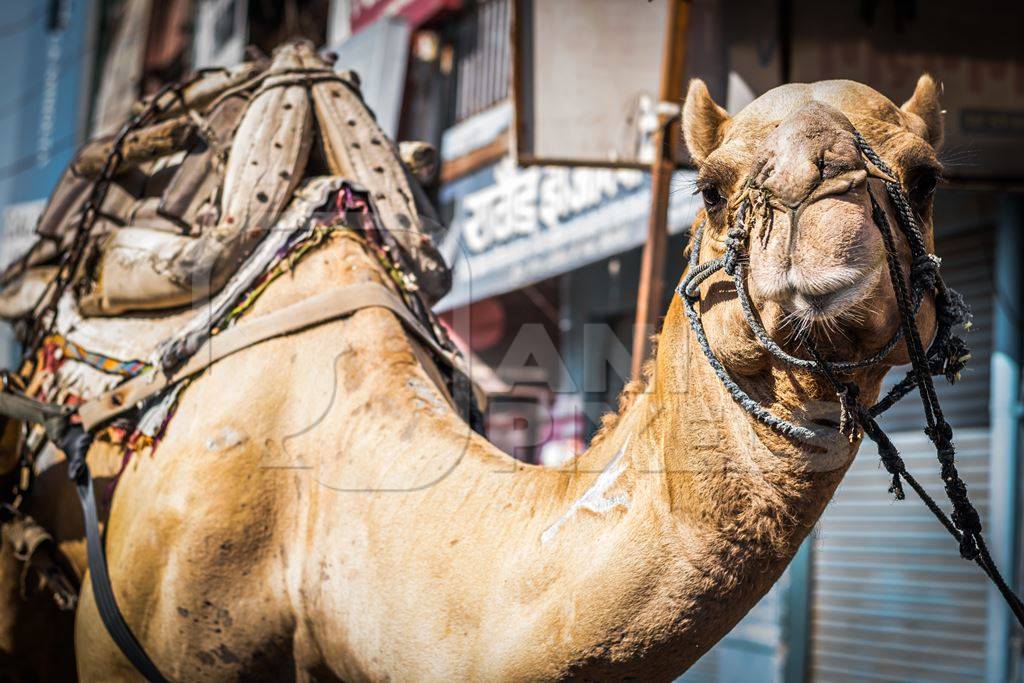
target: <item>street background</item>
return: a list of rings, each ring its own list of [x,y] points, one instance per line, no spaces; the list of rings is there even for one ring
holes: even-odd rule
[[[434,238],[454,269],[454,289],[437,307],[448,321],[468,313],[458,341],[481,369],[491,402],[486,419],[493,442],[519,459],[554,465],[582,450],[629,377],[642,256],[651,205],[651,166],[662,149],[671,167],[660,313],[681,273],[685,234],[698,208],[691,169],[673,122],[683,91],[664,99],[658,94],[668,0],[31,0],[0,3],[0,79],[7,87],[0,101],[0,265],[7,264],[32,244],[34,224],[62,171],[84,140],[116,130],[137,98],[200,68],[234,64],[300,37],[338,55],[336,69],[358,72],[364,97],[392,139],[429,141],[441,155],[437,173],[424,188],[440,211]],[[1020,590],[1021,265],[1024,203],[1024,9],[1017,2],[874,0],[823,3],[810,0],[692,0],[682,36],[685,78],[703,77],[716,101],[733,113],[779,83],[851,77],[902,103],[924,70],[942,82],[947,142],[940,154],[949,178],[935,197],[937,248],[947,282],[965,295],[974,312],[973,357],[962,383],[941,387],[941,400],[957,432],[959,468],[980,511],[999,566]],[[975,565],[962,561],[941,526],[916,502],[893,503],[871,445],[865,446],[821,521],[780,582],[736,628],[682,679],[689,681],[1021,681],[1021,636]],[[937,492],[941,487],[918,405],[908,399],[883,421],[913,472]],[[18,355],[9,333],[0,348],[9,365]],[[675,142],[657,146],[664,125]]]

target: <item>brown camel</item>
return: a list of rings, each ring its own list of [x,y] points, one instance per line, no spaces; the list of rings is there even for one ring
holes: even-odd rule
[[[673,679],[716,643],[774,583],[821,513],[859,446],[838,433],[839,407],[834,392],[817,377],[780,366],[751,338],[731,286],[720,273],[702,286],[700,308],[711,345],[738,383],[771,411],[816,433],[810,442],[783,437],[755,422],[733,401],[709,368],[677,298],[666,315],[655,358],[586,452],[561,470],[523,465],[471,432],[430,381],[394,314],[378,308],[261,344],[219,362],[188,386],[156,452],[135,454],[118,482],[105,539],[113,587],[125,618],[161,670],[173,680],[404,680]],[[731,118],[711,100],[702,81],[690,83],[682,123],[705,202],[702,259],[719,256],[740,187],[750,175],[771,195],[776,220],[758,227],[750,241],[750,290],[759,316],[774,340],[792,350],[795,329],[812,335],[830,359],[865,358],[881,348],[897,327],[898,315],[866,189],[874,181],[851,141],[854,126],[901,177],[920,216],[931,249],[931,203],[942,124],[935,83],[926,75],[902,109],[867,86],[844,80],[779,86]],[[355,240],[332,238],[300,261],[292,276],[273,282],[243,323],[332,287],[368,280],[389,283],[376,258]],[[78,610],[75,637],[78,672],[85,681],[139,678],[106,633],[86,581]],[[89,454],[94,473],[109,473],[121,459],[115,448],[97,443]],[[854,373],[865,403],[877,395],[885,366]],[[926,300],[916,320],[926,340],[934,330],[934,306]],[[63,547],[82,569],[81,541],[68,530]],[[902,343],[886,358],[886,366],[907,362]]]

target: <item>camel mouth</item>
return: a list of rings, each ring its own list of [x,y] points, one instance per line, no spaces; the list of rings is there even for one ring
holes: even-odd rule
[[[859,303],[870,288],[874,286],[876,280],[868,274],[857,281],[826,293],[815,293],[796,291],[792,298],[792,312],[815,322],[838,316]]]
[[[863,304],[877,285],[881,274],[881,264],[862,270],[843,269],[841,277],[826,277],[818,282],[809,282],[788,288],[786,295],[773,297],[783,309],[789,319],[805,331],[816,325],[830,323],[849,314]],[[831,287],[827,284],[831,279]]]
[[[809,437],[793,437],[800,443],[821,453],[829,452],[838,444],[846,440],[840,438],[838,419],[830,417],[815,417],[806,414],[796,416],[796,422],[804,427],[809,433]],[[835,403],[834,410],[827,411],[838,413],[839,404]]]
[[[814,401],[809,405],[801,407],[793,417],[796,422],[804,427],[812,435],[808,438],[795,437],[804,445],[816,449],[817,455],[816,464],[827,469],[841,462],[845,462],[849,455],[848,447],[851,442],[840,433],[840,404],[836,401]]]

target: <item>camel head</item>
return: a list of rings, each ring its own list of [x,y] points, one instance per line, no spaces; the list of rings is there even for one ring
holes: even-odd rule
[[[732,118],[712,100],[703,81],[692,80],[686,98],[682,124],[685,140],[698,169],[697,187],[705,206],[697,221],[706,220],[700,258],[702,262],[722,255],[728,231],[736,224],[739,199],[750,197],[744,259],[748,259],[747,280],[751,300],[765,329],[776,342],[792,352],[809,336],[826,358],[857,361],[880,351],[899,326],[899,315],[880,231],[873,221],[869,190],[888,215],[905,274],[911,267],[909,252],[881,180],[886,174],[864,159],[855,142],[857,130],[898,177],[916,211],[928,251],[933,250],[932,195],[942,169],[934,154],[942,138],[942,120],[935,82],[926,74],[919,79],[914,95],[901,107],[864,84],[841,80],[785,85],[767,92]],[[768,358],[751,336],[728,278],[715,278],[704,287],[702,314],[710,342],[732,373],[753,374],[765,368]],[[926,344],[934,329],[934,303],[927,296],[916,319]],[[878,381],[888,366],[907,362],[905,346],[899,343],[870,377]]]

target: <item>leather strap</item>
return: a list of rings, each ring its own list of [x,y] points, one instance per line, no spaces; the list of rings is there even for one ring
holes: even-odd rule
[[[68,460],[68,473],[75,486],[82,507],[86,536],[89,573],[96,607],[109,635],[125,656],[146,680],[152,683],[168,683],[166,679],[138,641],[118,608],[111,584],[99,524],[93,481],[86,460],[86,455],[92,443],[92,435],[77,425],[72,425],[57,444],[64,452]]]
[[[415,339],[411,340],[414,352],[433,381],[437,382],[447,401],[453,402],[432,359],[420,346],[429,348],[437,358],[469,377],[459,357],[440,346],[434,337],[413,315],[395,293],[378,283],[359,283],[326,292],[228,329],[208,339],[184,366],[169,377],[157,370],[140,375],[80,406],[77,412],[82,424],[69,424],[69,408],[46,404],[4,391],[0,393],[0,414],[44,425],[49,438],[63,450],[68,460],[68,476],[75,484],[84,518],[90,579],[98,612],[110,636],[133,666],[151,683],[167,683],[166,679],[139,642],[118,608],[110,580],[97,511],[93,481],[85,458],[93,441],[92,429],[171,385],[200,372],[219,360],[267,340],[331,321],[370,307],[384,308],[395,314]]]
[[[411,313],[404,302],[393,292],[381,284],[368,282],[349,285],[315,296],[230,328],[209,338],[183,367],[169,377],[157,369],[140,375],[81,405],[77,412],[84,428],[88,431],[116,416],[131,409],[140,402],[157,394],[165,388],[201,372],[217,361],[259,343],[350,315],[364,308],[381,307],[393,312],[404,324],[407,330],[449,366],[469,376],[458,357],[439,345],[432,335]]]
[[[44,403],[20,394],[16,394],[5,388],[0,393],[0,415],[20,421],[38,424],[43,426],[48,437],[56,443],[63,435],[68,416],[73,412],[73,408],[52,404]]]
[[[423,346],[417,339],[411,338],[409,341],[415,356],[432,382],[436,385],[444,398],[451,408],[457,412],[458,408],[442,376],[434,358]]]

